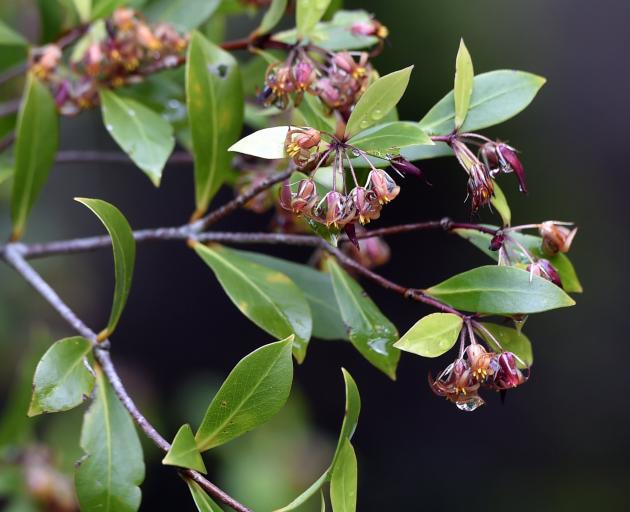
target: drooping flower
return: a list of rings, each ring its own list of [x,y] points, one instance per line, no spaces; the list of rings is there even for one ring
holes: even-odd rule
[[[545,254],[549,256],[553,256],[559,252],[566,253],[569,251],[574,238],[577,233],[577,227],[570,229],[567,227],[553,221],[546,221],[541,224],[539,228],[539,232],[543,240],[542,245],[542,249]]]
[[[478,394],[480,385],[473,377],[471,370],[467,362],[463,359],[459,358],[449,365],[435,380],[429,374],[429,384],[434,393],[447,399],[452,402],[461,410],[470,412],[475,410],[486,402]]]
[[[480,152],[482,159],[486,165],[490,168],[492,173],[496,172],[509,173],[513,172],[516,176],[519,184],[519,190],[524,193],[527,193],[527,187],[524,168],[518,156],[516,149],[502,142],[495,142],[491,141],[484,144],[481,148]]]

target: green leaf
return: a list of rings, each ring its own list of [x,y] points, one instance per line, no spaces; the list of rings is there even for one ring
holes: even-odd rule
[[[575,303],[563,290],[541,277],[531,276],[529,272],[512,267],[496,266],[483,266],[465,272],[452,277],[441,283],[426,290],[428,295],[458,309],[474,312],[505,315],[535,313],[574,305]]]
[[[323,490],[320,490],[320,512],[326,512],[326,503],[324,494]]]
[[[344,378],[346,398],[345,405],[345,413],[335,452],[332,463],[320,477],[306,490],[286,506],[273,512],[288,512],[296,509],[305,503],[318,492],[325,482],[330,480],[332,472],[340,456],[345,441],[350,440],[354,433],[357,425],[361,407],[361,402],[359,392],[355,382],[351,375],[342,367],[342,373]]]
[[[561,253],[551,257],[544,255],[541,248],[542,240],[540,237],[516,232],[510,232],[510,236],[520,243],[524,247],[536,258],[544,258],[549,260],[559,273],[563,289],[568,293],[581,293],[583,290],[572,263],[566,255]],[[455,229],[455,233],[470,242],[496,261],[498,261],[498,251],[490,251],[489,247],[492,235],[474,230],[460,229]],[[527,259],[518,248],[513,248],[507,252],[511,261],[525,264],[529,263]],[[488,227],[495,228],[495,226],[489,226]]]
[[[346,128],[346,136],[350,137],[366,129],[380,121],[395,107],[402,97],[408,85],[413,66],[410,66],[379,78],[371,84],[356,104],[348,121]]]
[[[512,70],[497,70],[478,75],[474,78],[472,95],[466,119],[461,128],[463,132],[474,131],[498,124],[509,119],[519,113],[529,105],[546,81],[544,78],[530,73]],[[452,90],[430,110],[420,122],[420,126],[430,135],[446,135],[453,131],[455,124],[455,109],[454,94]]]
[[[342,445],[337,462],[332,471],[331,478],[331,486],[330,491],[332,507],[334,512],[355,512],[357,499],[357,483],[358,473],[356,456],[353,448],[349,440],[345,438]]]
[[[519,330],[509,327],[485,322],[481,324],[489,333],[482,329],[478,329],[478,332],[494,351],[499,351],[502,349],[513,353],[523,361],[524,365],[519,362],[518,366],[522,368],[529,367],[533,364],[533,352],[531,343],[527,336]],[[500,346],[495,342],[499,342]]]
[[[317,338],[329,340],[339,340],[348,339],[347,331],[335,301],[329,300],[335,295],[329,273],[320,272],[309,266],[257,253],[233,250],[236,254],[265,267],[281,272],[290,278],[302,291],[309,305],[313,320],[312,335]]]
[[[271,31],[281,20],[287,8],[287,4],[288,0],[272,0],[271,4],[262,19],[261,23],[252,35],[262,35]]]
[[[308,126],[316,129],[320,131],[325,131],[334,133],[336,128],[336,120],[334,116],[329,113],[323,103],[316,97],[306,93],[299,107],[294,111],[303,117],[304,122],[296,123],[294,124]]]
[[[38,196],[47,180],[50,169],[53,165],[58,144],[58,119],[55,103],[48,89],[31,74],[28,74],[24,98],[21,104],[17,120],[15,150],[15,162],[12,198],[13,239],[17,240],[22,236],[28,216]]]
[[[197,28],[205,22],[216,10],[221,2],[221,0],[155,0],[144,11],[148,19],[152,22],[167,22],[174,26],[179,30],[183,32],[187,32]]]
[[[291,358],[292,341],[290,337],[284,340],[263,346],[242,359],[233,369],[213,399],[197,432],[195,439],[200,452],[223,444],[249,431],[266,422],[283,407],[290,393],[293,375],[293,364]]]
[[[302,362],[305,356],[312,329],[312,320],[308,303],[299,288],[285,274],[249,261],[233,251],[217,245],[208,247],[198,243],[194,247],[195,251],[213,271],[227,295],[243,314],[261,328],[277,338],[284,338],[294,334],[294,354],[298,362]]]
[[[94,20],[102,18],[106,18],[110,16],[114,12],[116,8],[126,3],[125,0],[95,0],[92,8],[91,19]]]
[[[199,450],[196,444],[194,435],[189,424],[185,424],[178,431],[174,439],[170,449],[162,460],[162,464],[192,469],[205,474],[207,471]]]
[[[87,361],[87,358],[93,348],[89,341],[81,337],[73,337],[60,340],[53,344],[38,363],[33,380],[33,393],[28,413],[30,417],[47,412],[56,412],[69,410],[79,405],[91,395],[94,384],[94,374]]]
[[[13,170],[14,164],[11,157],[6,154],[0,154],[0,185],[12,178],[13,174]]]
[[[334,260],[329,258],[327,264],[332,276],[333,287],[342,318],[349,329],[350,340],[357,349],[368,361],[395,381],[396,375],[396,369],[400,356],[400,352],[392,346],[398,339],[398,333],[395,326],[386,318],[357,282]]]
[[[1,20],[0,21],[0,46],[28,46],[28,42],[22,35],[15,31]]]
[[[243,99],[241,79],[237,63],[231,55],[209,41],[196,31],[192,36],[189,44],[186,69],[186,91],[188,114],[192,137],[195,166],[196,215],[201,216],[207,209],[211,200],[225,181],[231,167],[231,156],[227,152],[228,147],[237,139],[241,131],[243,122]]]
[[[104,339],[112,334],[116,327],[124,309],[130,291],[135,263],[136,250],[134,237],[131,227],[121,212],[114,206],[104,201],[98,199],[76,198],[77,201],[85,205],[96,215],[106,228],[112,240],[115,270],[115,286],[113,302],[110,317],[106,329],[98,335],[100,339]]]
[[[151,180],[155,186],[159,186],[164,166],[173,150],[175,143],[172,127],[165,118],[133,99],[121,97],[113,92],[102,89],[100,93],[102,114],[106,129],[119,146],[126,152],[131,159]]]
[[[286,158],[285,147],[285,142],[287,134],[290,128],[287,126],[276,126],[259,130],[241,139],[230,147],[227,151],[237,152],[254,156],[266,159],[281,159]]]
[[[99,367],[96,367],[96,396],[90,408],[85,414],[80,444],[87,456],[81,460],[75,474],[76,492],[82,512],[135,512],[140,508],[141,494],[139,486],[144,479],[145,469],[142,450],[138,436],[130,416],[118,399]]]
[[[394,344],[396,348],[422,356],[432,358],[440,356],[452,348],[456,342],[463,325],[463,321],[461,317],[457,315],[449,313],[433,313],[421,319]]]
[[[511,222],[511,210],[508,203],[504,193],[495,180],[494,185],[494,194],[491,199],[492,206],[496,209],[500,216],[502,220],[504,227],[510,226]]]
[[[198,484],[192,480],[186,478],[186,482],[188,486],[198,511],[199,512],[223,512],[221,508],[214,502]]]
[[[297,0],[296,15],[296,26],[298,39],[302,39],[308,37],[312,30],[322,18],[329,6],[331,0]]]
[[[462,38],[461,38],[459,49],[456,60],[456,70],[454,84],[455,125],[455,129],[459,129],[463,124],[466,118],[469,108],[471,95],[473,90],[474,71],[471,57]]]
[[[75,8],[78,14],[81,21],[83,22],[87,22],[91,19],[92,4],[92,0],[73,0]]]
[[[416,123],[399,121],[377,125],[361,132],[351,138],[348,143],[357,148],[372,153],[378,152],[384,155],[388,153],[397,153],[399,149],[407,146],[418,145],[433,145],[432,141]]]
[[[438,142],[431,146],[427,145],[408,146],[401,150],[401,155],[408,160],[412,161],[436,158],[450,156],[454,156],[452,149],[446,144],[442,142]]]

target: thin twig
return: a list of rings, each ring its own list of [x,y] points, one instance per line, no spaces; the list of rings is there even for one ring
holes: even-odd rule
[[[141,430],[163,451],[168,451],[171,445],[153,426],[139,410],[126,390],[113,364],[108,350],[109,342],[98,342],[97,334],[81,321],[78,317],[63,301],[59,296],[48,284],[27,262],[24,258],[24,246],[16,243],[5,247],[2,254],[5,259],[76,331],[91,342],[94,348],[94,356],[121,402]],[[197,472],[192,470],[180,470],[182,474],[196,482],[214,498],[229,506],[238,512],[252,512],[249,508],[241,504]]]

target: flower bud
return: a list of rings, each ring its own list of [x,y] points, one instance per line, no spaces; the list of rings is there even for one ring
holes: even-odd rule
[[[503,246],[505,240],[505,236],[503,232],[497,232],[493,237],[490,242],[489,249],[492,251],[496,251],[500,250]]]
[[[366,187],[374,192],[379,203],[382,204],[387,203],[396,198],[400,191],[400,187],[396,185],[393,179],[384,171],[379,169],[371,170],[368,176]]]
[[[341,219],[344,219],[344,210],[346,199],[342,194],[336,191],[331,191],[326,194],[321,202],[318,214],[323,220],[327,227],[333,226],[333,227],[338,228],[344,224]]]
[[[379,218],[382,207],[378,200],[374,191],[361,187],[355,187],[350,193],[350,200],[354,205],[359,218],[359,222],[364,225],[371,221]]]
[[[550,281],[557,286],[562,287],[561,279],[559,274],[556,269],[548,260],[544,259],[540,259],[534,263],[529,265],[526,269],[534,275],[541,277]]]
[[[493,387],[498,390],[504,390],[516,387],[524,383],[527,379],[517,367],[516,363],[516,359],[513,353],[509,352],[502,352],[498,357],[499,369],[493,383]]]
[[[488,142],[481,147],[481,156],[484,162],[492,169],[497,169],[504,173],[509,173],[514,172],[517,178],[519,185],[519,190],[524,193],[527,193],[527,187],[524,168],[518,156],[517,152],[513,147],[501,142]]]
[[[543,252],[548,256],[553,256],[559,252],[566,253],[569,251],[574,238],[577,232],[577,228],[570,229],[564,226],[559,225],[550,220],[541,224],[539,228],[539,232],[543,240],[542,245]]]
[[[380,39],[384,39],[388,37],[389,31],[386,27],[376,20],[372,20],[366,21],[362,21],[356,22],[352,24],[350,30],[353,35],[358,36],[374,36]]]
[[[133,26],[135,13],[132,9],[122,7],[118,7],[112,15],[112,20],[114,24],[118,29],[122,31],[126,31],[130,30]]]
[[[422,171],[416,166],[401,156],[397,156],[390,159],[389,162],[391,167],[398,172],[403,175],[412,175],[416,177],[421,178],[428,184],[428,182]]]
[[[309,89],[316,78],[316,73],[314,68],[312,64],[307,60],[300,60],[293,68],[294,83],[296,88],[300,90],[305,90]]]

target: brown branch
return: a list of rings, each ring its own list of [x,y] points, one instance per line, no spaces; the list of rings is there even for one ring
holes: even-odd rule
[[[139,410],[125,388],[113,364],[108,349],[109,341],[99,343],[97,334],[81,321],[78,317],[63,301],[41,276],[28,264],[23,255],[24,247],[15,243],[5,247],[2,253],[4,258],[76,331],[92,343],[94,356],[121,402],[141,430],[161,449],[166,452],[170,449],[171,445],[153,426]],[[241,504],[197,472],[189,469],[179,471],[185,476],[192,479],[196,482],[214,498],[239,512],[252,512],[249,508]]]

